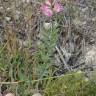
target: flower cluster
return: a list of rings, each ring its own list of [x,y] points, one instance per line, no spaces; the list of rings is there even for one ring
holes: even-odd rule
[[[48,17],[50,17],[55,13],[53,12],[57,13],[62,11],[63,9],[63,7],[60,2],[51,0],[45,0],[45,1],[41,6],[41,10],[44,15]]]

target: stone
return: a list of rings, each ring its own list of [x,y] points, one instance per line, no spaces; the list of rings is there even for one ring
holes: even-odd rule
[[[40,93],[36,93],[31,96],[42,96]]]
[[[8,93],[4,96],[16,96],[12,93]]]

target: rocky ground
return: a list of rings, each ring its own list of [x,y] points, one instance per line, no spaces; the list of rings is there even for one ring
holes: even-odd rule
[[[59,25],[60,31],[58,35],[59,36],[57,45],[55,49],[54,57],[55,61],[55,65],[57,68],[58,69],[54,71],[54,75],[59,75],[63,74],[67,72],[80,70],[87,73],[87,76],[89,76],[89,73],[96,70],[96,25],[96,0],[74,0],[70,1],[65,0],[65,2],[62,0],[63,8],[64,6],[63,16],[59,22]],[[0,44],[2,44],[7,41],[10,36],[14,36],[14,34],[16,34],[19,48],[22,48],[20,49],[27,47],[28,43],[28,39],[29,37],[32,39],[33,47],[30,52],[34,52],[36,50],[36,46],[37,42],[39,42],[40,37],[38,37],[38,34],[42,34],[38,32],[40,32],[41,24],[42,26],[44,21],[46,24],[46,21],[50,22],[50,19],[46,20],[47,19],[43,17],[39,10],[40,2],[36,0],[14,0],[16,1],[8,0],[0,0]],[[10,30],[14,30],[12,34]],[[69,9],[71,8],[72,10]],[[30,36],[28,35],[31,34]],[[11,29],[10,27],[11,25]],[[9,29],[9,33],[8,31]]]

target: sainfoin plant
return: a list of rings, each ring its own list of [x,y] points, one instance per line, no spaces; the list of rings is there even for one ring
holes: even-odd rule
[[[58,27],[58,23],[57,18],[54,18],[54,22],[53,19],[51,23],[50,20],[47,22],[42,23],[45,25],[42,28],[41,32],[40,30],[40,38],[41,38],[40,40],[44,42],[40,42],[40,44],[38,46],[38,51],[35,57],[38,59],[36,59],[37,63],[37,70],[38,78],[41,78],[51,76],[53,71],[53,66],[51,65],[54,65],[53,58],[54,60],[53,52],[54,54],[55,47],[57,43],[59,29]],[[59,0],[45,0],[41,5],[40,10],[44,16],[49,17],[52,19],[55,14],[61,12],[63,9],[63,7]]]
[[[56,0],[45,0],[45,2],[41,5],[41,9],[40,7],[42,13],[46,16],[49,17],[53,17],[51,16],[55,13],[58,13],[62,11],[63,10],[63,6],[61,5],[60,1]]]

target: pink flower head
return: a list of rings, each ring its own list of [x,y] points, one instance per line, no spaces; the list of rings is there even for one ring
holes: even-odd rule
[[[61,12],[63,8],[61,4],[60,3],[56,1],[56,3],[55,1],[53,5],[52,2],[53,4],[52,0],[45,0],[44,4],[42,4],[41,9],[42,12],[45,16],[50,17],[52,16],[54,12],[59,13],[57,12]],[[52,8],[52,6],[53,6],[53,7]]]
[[[53,14],[52,9],[51,11],[50,7],[45,4],[44,4],[41,6],[41,10],[44,15],[48,17],[51,17]]]
[[[62,11],[63,9],[62,5],[58,2],[57,1],[54,5],[54,6],[53,10],[57,13]]]

